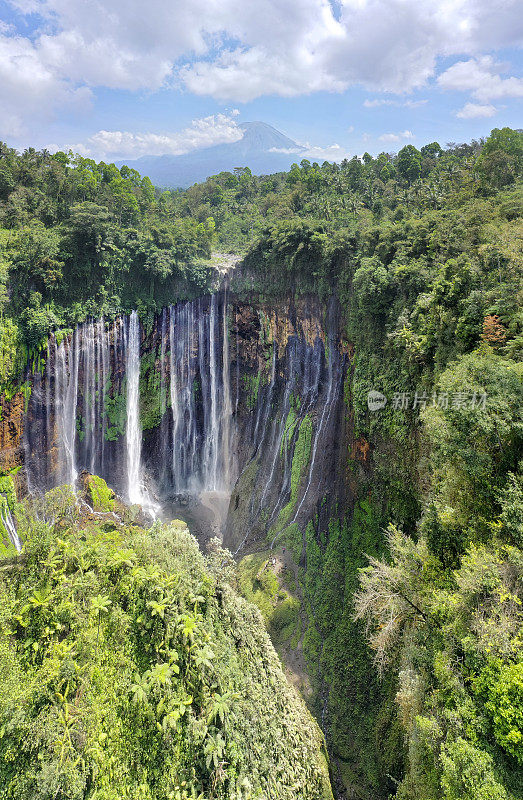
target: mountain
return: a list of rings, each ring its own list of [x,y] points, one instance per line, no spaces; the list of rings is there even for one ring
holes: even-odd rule
[[[162,188],[186,187],[222,171],[231,171],[236,167],[249,167],[254,174],[268,174],[288,169],[293,162],[297,161],[304,148],[268,124],[258,121],[238,125],[243,131],[243,138],[235,142],[217,145],[181,155],[143,156],[137,160],[116,162],[118,166],[125,164],[136,169],[143,175],[148,175],[154,184]]]

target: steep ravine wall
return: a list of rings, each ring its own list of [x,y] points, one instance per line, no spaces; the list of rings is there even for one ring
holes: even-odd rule
[[[343,314],[335,297],[325,303],[312,296],[271,300],[251,296],[247,301],[222,291],[213,302],[207,297],[158,317],[141,333],[140,415],[143,432],[142,459],[151,493],[175,515],[182,517],[192,493],[174,486],[172,459],[177,440],[173,428],[173,400],[168,391],[172,369],[177,369],[177,387],[185,379],[184,404],[177,426],[191,426],[193,451],[207,449],[210,375],[201,363],[213,356],[219,376],[216,390],[219,403],[230,402],[227,469],[230,473],[230,502],[223,529],[224,543],[238,559],[242,592],[259,605],[291,680],[303,691],[321,724],[331,753],[338,797],[386,798],[401,770],[401,742],[393,703],[394,687],[388,678],[379,684],[360,628],[353,620],[352,596],[365,553],[378,554],[383,546],[384,502],[372,479],[372,459],[368,443],[354,432],[351,379],[355,356],[351,343],[344,339]],[[125,338],[117,324],[104,324],[105,357],[87,327],[75,335],[95,353],[78,357],[78,382],[80,393],[76,423],[78,466],[89,468],[88,459],[115,490],[125,493]],[[56,341],[50,343],[48,362],[26,377],[33,387],[27,400],[21,391],[4,405],[0,427],[2,464],[8,468],[23,464],[20,483],[34,490],[58,483],[60,445],[50,409],[58,387],[51,369],[57,357]],[[174,361],[170,356],[173,332],[168,329],[171,315],[180,334]],[[93,443],[85,422],[91,416],[104,439]],[[98,418],[102,390],[105,403],[105,422]],[[96,365],[107,365],[102,381]],[[210,331],[214,329],[213,355],[210,350]],[[229,399],[222,386],[228,376]],[[84,374],[90,363],[94,378]]]
[[[256,402],[249,393],[241,395],[240,434],[242,469],[232,493],[224,539],[240,561],[243,591],[261,606],[278,650],[288,668],[289,677],[300,687],[321,723],[332,755],[335,785],[339,797],[387,798],[402,770],[402,738],[394,702],[396,687],[388,675],[379,681],[360,626],[353,621],[353,594],[358,584],[358,569],[366,565],[366,554],[376,555],[384,551],[383,530],[387,521],[386,490],[375,480],[370,443],[354,428],[352,381],[356,355],[352,344],[344,338],[344,313],[335,299],[322,303],[314,295],[277,301],[257,298],[254,303],[238,303],[236,318],[240,336],[241,372],[245,386],[255,385]],[[288,386],[292,365],[307,362],[307,344],[311,349],[312,364],[320,363],[316,400],[308,410],[301,382],[296,393]],[[290,433],[275,462],[270,431],[278,431],[283,418]],[[260,437],[269,398],[268,432]],[[311,418],[311,437],[302,434]],[[318,431],[313,469],[310,464]],[[274,342],[279,356],[274,365]]]

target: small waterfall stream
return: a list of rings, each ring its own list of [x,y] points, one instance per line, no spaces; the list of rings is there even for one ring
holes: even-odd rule
[[[0,521],[7,532],[10,540],[17,552],[21,552],[22,548],[22,543],[19,537],[14,519],[8,504],[5,502],[0,505]]]

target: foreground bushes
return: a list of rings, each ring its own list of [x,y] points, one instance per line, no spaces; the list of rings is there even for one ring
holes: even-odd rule
[[[309,798],[332,798],[320,731],[287,681],[256,610],[237,596],[225,579],[229,561],[219,553],[208,565],[183,523],[157,524],[148,531],[118,524],[106,515],[81,519],[70,492],[56,490],[36,509],[37,515],[21,512],[18,517],[25,545],[22,557],[0,562],[0,764],[0,799],[35,800],[95,798],[99,800],[190,798]]]

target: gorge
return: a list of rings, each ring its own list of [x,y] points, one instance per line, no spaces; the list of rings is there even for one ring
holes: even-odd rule
[[[306,572],[314,529],[328,528],[337,515],[343,520],[350,505],[350,486],[338,468],[350,446],[364,471],[365,447],[351,440],[348,401],[350,390],[351,346],[342,339],[339,302],[333,297],[326,303],[311,295],[297,300],[244,302],[231,290],[227,276],[221,291],[166,308],[144,327],[135,313],[107,322],[102,318],[83,323],[66,335],[52,334],[37,366],[26,378],[31,385],[17,456],[25,467],[19,477],[33,494],[76,481],[81,471],[100,476],[126,502],[142,506],[150,523],[154,517],[185,519],[202,547],[216,535],[240,563],[247,553],[259,561],[279,553],[288,574]],[[293,592],[282,586],[284,601],[276,601],[276,611],[300,600],[299,614],[294,607],[279,652],[288,651],[291,678],[311,697],[311,680],[308,676],[302,642],[308,630],[316,636],[312,591],[306,600],[302,588],[292,580]],[[328,734],[329,716],[328,689],[320,670],[314,678],[324,733]]]
[[[441,148],[438,143],[336,164],[295,164],[288,173],[257,177],[242,167],[179,192],[161,192],[134,171],[63,154],[0,152],[0,166],[16,186],[0,204],[0,628],[0,800],[90,800],[256,800],[522,800],[521,637],[523,510],[521,223],[522,133],[494,129],[487,142]],[[31,198],[32,219],[21,198]]]

